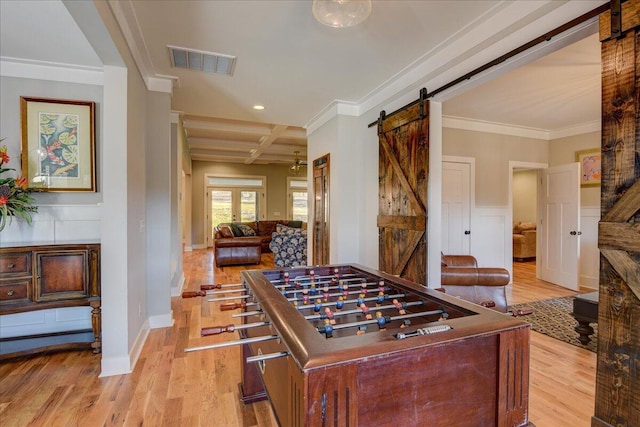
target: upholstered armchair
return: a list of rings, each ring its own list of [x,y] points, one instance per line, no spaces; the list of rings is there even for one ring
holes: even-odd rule
[[[273,232],[271,241],[269,247],[274,255],[274,263],[275,267],[294,267],[307,265],[307,229],[293,228],[279,225],[276,232]]]
[[[468,255],[442,255],[441,268],[441,287],[446,293],[474,303],[484,305],[500,312],[507,312],[508,308],[505,290],[510,281],[510,275],[507,269],[501,268],[479,268],[475,257]]]
[[[514,224],[513,231],[513,258],[517,261],[523,261],[529,259],[536,259],[536,243],[537,235],[535,222],[518,222]]]

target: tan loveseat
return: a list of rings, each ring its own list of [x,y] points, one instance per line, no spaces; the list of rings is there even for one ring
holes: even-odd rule
[[[535,259],[536,255],[536,242],[537,234],[535,222],[519,222],[519,221],[514,224],[513,231],[513,259],[517,261],[524,261],[530,259]]]

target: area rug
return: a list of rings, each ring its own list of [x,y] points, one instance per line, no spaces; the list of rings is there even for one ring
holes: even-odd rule
[[[518,318],[530,323],[532,330],[579,347],[589,350],[593,352],[597,352],[597,323],[591,324],[595,332],[590,336],[591,342],[587,345],[582,345],[578,339],[579,334],[574,329],[578,323],[572,315],[573,305],[573,297],[563,297],[521,304],[517,304],[509,307],[510,310],[519,309],[527,307],[533,309],[533,314]]]

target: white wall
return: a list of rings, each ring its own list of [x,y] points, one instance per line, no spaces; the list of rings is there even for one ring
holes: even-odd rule
[[[536,170],[516,170],[513,174],[513,222],[536,222],[537,204],[537,182],[538,174]]]

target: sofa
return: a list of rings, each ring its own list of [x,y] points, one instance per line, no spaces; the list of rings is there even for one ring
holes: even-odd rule
[[[306,229],[306,223],[283,220],[264,220],[262,221],[223,223],[216,226],[214,230],[214,257],[217,268],[227,265],[260,264],[261,254],[270,252],[269,244],[278,224],[284,225],[299,226]]]
[[[276,230],[273,234],[270,244],[270,248],[274,255],[274,264],[277,268],[307,266],[307,229],[293,228],[281,225],[278,225]]]
[[[441,262],[441,290],[448,294],[459,297],[467,301],[482,305],[504,313],[508,312],[508,306],[506,296],[506,287],[510,281],[510,275],[507,269],[501,268],[479,268],[475,257],[468,255],[443,255]]]
[[[536,241],[537,237],[536,222],[519,222],[514,223],[513,232],[513,259],[516,261],[524,261],[536,258]]]

